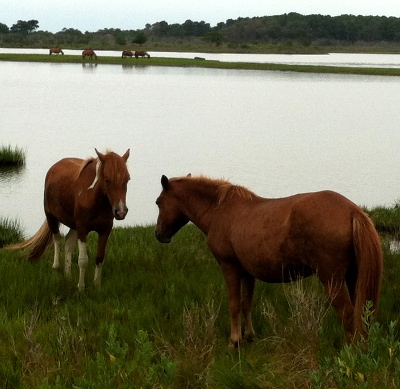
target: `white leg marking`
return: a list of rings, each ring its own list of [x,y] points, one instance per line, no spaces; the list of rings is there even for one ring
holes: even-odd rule
[[[52,268],[55,269],[59,269],[60,265],[60,256],[61,238],[61,234],[59,233],[53,235],[54,249],[54,259]]]
[[[103,263],[96,265],[94,279],[94,284],[99,287],[101,284],[101,276]]]
[[[77,241],[77,231],[72,229],[70,229],[66,237],[65,246],[65,274],[68,278],[71,274],[71,269],[72,253],[74,248]]]
[[[78,291],[83,291],[85,287],[85,273],[88,262],[87,245],[85,242],[81,242],[78,238],[79,258],[78,256],[79,274]]]

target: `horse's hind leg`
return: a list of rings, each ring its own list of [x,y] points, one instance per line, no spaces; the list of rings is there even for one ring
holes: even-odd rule
[[[61,236],[60,232],[58,232],[53,235],[54,251],[54,259],[52,267],[55,270],[59,270],[60,266],[60,260],[61,240]]]
[[[82,292],[85,288],[85,274],[88,263],[87,245],[86,241],[82,241],[78,238],[79,258],[78,256],[79,273],[78,290]]]
[[[77,231],[72,229],[70,229],[66,237],[65,246],[65,274],[68,278],[71,274],[72,253],[77,241]]]
[[[345,334],[345,342],[347,343],[351,342],[354,336],[354,308],[349,296],[348,292],[346,289],[344,281],[340,283],[335,281],[331,281],[324,284],[325,290],[330,301],[343,325]]]
[[[251,341],[254,337],[255,333],[252,322],[251,312],[252,306],[253,295],[255,283],[255,278],[249,274],[246,274],[242,279],[241,288],[242,286],[241,293],[241,300],[242,312],[244,316],[245,324],[244,335],[247,340]]]

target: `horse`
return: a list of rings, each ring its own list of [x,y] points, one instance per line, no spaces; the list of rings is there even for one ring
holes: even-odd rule
[[[29,251],[29,260],[38,261],[53,239],[54,247],[54,256],[53,269],[58,270],[60,266],[60,252],[61,236],[59,227],[61,223],[70,228],[66,237],[65,248],[65,273],[68,278],[71,274],[71,257],[74,246],[78,241],[79,255],[78,261],[79,269],[79,278],[78,287],[79,291],[83,291],[85,287],[85,271],[88,265],[87,242],[87,236],[90,231],[96,231],[98,235],[98,242],[94,282],[95,286],[100,286],[102,266],[104,260],[107,241],[113,226],[113,220],[123,220],[128,212],[126,201],[127,184],[130,178],[126,163],[130,153],[129,149],[122,156],[110,151],[104,154],[99,152],[95,149],[98,158],[81,159],[77,158],[64,158],[53,165],[46,173],[44,193],[44,208],[46,219],[35,235],[22,243],[6,247],[10,249],[21,249]]]
[[[129,57],[131,57],[131,59],[134,55],[135,54],[131,51],[129,50],[126,50],[122,51],[122,58]]]
[[[91,58],[89,59],[93,59],[93,56],[96,60],[97,59],[97,55],[95,54],[94,50],[90,49],[85,49],[87,50],[83,50],[82,55],[83,60],[86,56],[89,57]]]
[[[62,53],[60,54],[64,55],[64,53],[61,48],[57,47],[53,48],[50,48],[49,51],[49,55],[54,54],[58,54]]]
[[[136,60],[140,55],[140,57],[144,57],[147,56],[145,57],[150,58],[150,56],[148,52],[144,51],[135,51],[135,53],[134,53]]]
[[[199,176],[176,177],[168,179],[164,174],[161,179],[162,191],[156,201],[159,209],[155,234],[160,243],[169,243],[175,234],[190,221],[206,235],[209,248],[221,267],[228,293],[231,325],[230,347],[236,347],[242,339],[241,328],[241,312],[244,317],[244,339],[251,340],[255,334],[252,323],[251,312],[255,279],[273,283],[290,282],[316,274],[323,285],[328,298],[344,327],[344,341],[348,343],[367,335],[363,329],[362,320],[365,301],[372,301],[374,312],[378,307],[383,267],[383,255],[378,234],[370,218],[355,204],[339,193],[327,190],[313,193],[296,194],[289,197],[272,199],[260,197],[248,189],[222,180]]]

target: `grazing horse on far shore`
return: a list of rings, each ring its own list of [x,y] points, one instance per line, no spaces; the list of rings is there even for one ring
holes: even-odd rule
[[[61,48],[57,47],[55,48],[50,48],[49,53],[49,55],[54,54],[58,54],[62,53],[60,54],[64,55],[64,53]]]
[[[70,277],[71,271],[71,259],[73,248],[78,240],[79,253],[78,264],[80,270],[78,288],[81,292],[85,287],[85,271],[88,264],[87,243],[87,236],[90,231],[95,231],[99,234],[96,261],[96,267],[94,279],[95,286],[101,284],[101,272],[104,259],[107,241],[113,226],[113,220],[123,220],[128,212],[126,201],[127,184],[130,178],[126,164],[129,154],[129,148],[122,157],[113,152],[101,153],[96,150],[98,158],[90,158],[86,160],[75,158],[65,158],[54,164],[49,170],[45,179],[44,202],[44,208],[46,219],[41,227],[33,237],[21,243],[6,248],[11,249],[25,249],[29,251],[29,259],[33,261],[39,259],[53,239],[54,245],[54,256],[53,269],[60,269],[60,252],[61,236],[59,227],[61,223],[70,228],[66,237],[65,250],[65,274]]]
[[[140,55],[140,57],[144,57],[147,56],[145,57],[150,58],[150,56],[148,52],[144,51],[135,51],[135,53],[134,53],[136,60]]]
[[[122,51],[122,58],[129,57],[131,57],[131,59],[134,55],[135,54],[131,51],[129,50],[126,50]]]
[[[95,52],[93,52],[95,51],[91,49],[87,49],[82,52],[82,58],[84,59],[86,57],[90,57],[90,59],[93,59],[93,56],[96,60],[97,58],[97,56]]]
[[[228,292],[231,325],[230,344],[236,346],[242,338],[241,325],[241,312],[244,316],[244,336],[251,339],[254,335],[251,314],[251,310],[255,279],[273,283],[290,282],[315,274],[324,286],[325,291],[345,330],[345,341],[349,342],[366,335],[363,329],[363,309],[366,302],[371,300],[375,312],[378,306],[383,266],[383,256],[378,234],[371,220],[358,206],[340,194],[330,191],[299,194],[284,198],[269,199],[260,197],[243,187],[231,184],[224,180],[215,180],[204,177],[179,177],[170,179],[161,176],[162,191],[156,202],[159,212],[156,229],[156,238],[163,243],[169,243],[173,235],[183,226],[190,221],[202,230],[207,237],[208,246],[221,267]]]

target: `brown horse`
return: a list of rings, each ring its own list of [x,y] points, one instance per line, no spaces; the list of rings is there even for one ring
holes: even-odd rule
[[[126,50],[122,51],[122,58],[129,57],[131,57],[131,59],[134,55],[135,54],[131,51],[129,50]]]
[[[144,51],[135,51],[135,53],[134,53],[136,60],[140,55],[140,57],[144,57],[147,56],[145,57],[150,58],[150,56],[148,52]]]
[[[53,48],[50,48],[49,53],[49,55],[54,54],[58,54],[62,53],[60,54],[64,55],[64,53],[61,48],[57,47]]]
[[[169,179],[162,175],[161,183],[163,189],[156,202],[159,208],[156,232],[157,239],[163,243],[169,243],[173,235],[190,220],[206,234],[209,247],[221,267],[228,291],[231,322],[230,343],[236,346],[241,338],[241,311],[245,320],[244,336],[251,339],[254,335],[251,316],[252,297],[256,278],[268,282],[288,282],[315,274],[322,283],[329,299],[344,326],[346,342],[365,334],[362,325],[363,306],[367,300],[372,301],[375,311],[378,303],[383,265],[383,256],[378,235],[372,222],[362,210],[349,200],[336,192],[328,191],[300,194],[285,198],[269,199],[263,198],[240,186],[233,185],[223,180],[215,180],[203,177],[181,177]]]
[[[130,177],[127,169],[126,162],[129,156],[129,149],[122,157],[113,152],[102,154],[96,150],[98,158],[92,158],[85,160],[74,158],[66,158],[59,161],[50,168],[45,178],[44,205],[46,220],[35,235],[22,243],[7,247],[11,249],[26,249],[30,251],[29,260],[35,260],[39,259],[53,238],[54,246],[54,258],[53,269],[59,269],[60,265],[59,261],[61,237],[59,227],[60,222],[70,228],[66,237],[65,250],[65,273],[68,277],[71,273],[71,254],[78,239],[79,255],[78,262],[80,270],[78,289],[83,290],[85,286],[85,271],[88,264],[88,257],[86,245],[87,236],[90,231],[95,231],[99,234],[94,283],[100,286],[102,265],[104,260],[107,241],[113,226],[113,219],[123,220],[127,214],[126,199],[127,184]]]
[[[93,56],[96,60],[97,59],[97,55],[95,54],[94,50],[90,49],[85,49],[87,50],[83,50],[82,55],[83,60],[86,57],[90,57],[88,58],[93,59]]]

